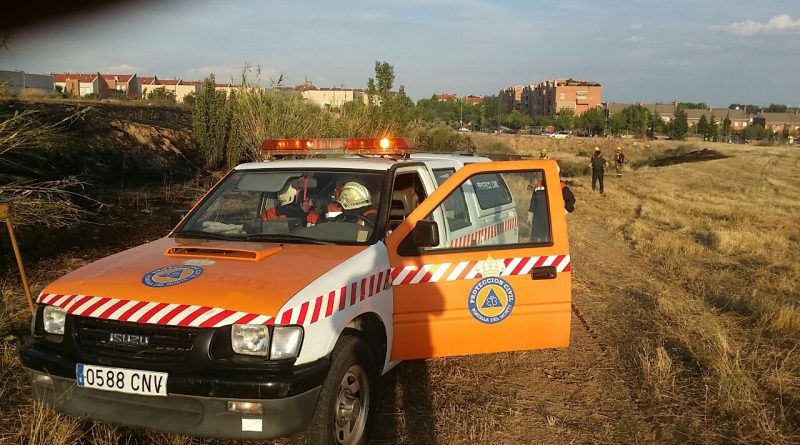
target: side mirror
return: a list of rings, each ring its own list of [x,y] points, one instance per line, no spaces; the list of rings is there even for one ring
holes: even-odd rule
[[[437,222],[425,220],[419,220],[412,231],[412,236],[415,247],[419,248],[430,247],[435,247],[439,245],[439,235]]]

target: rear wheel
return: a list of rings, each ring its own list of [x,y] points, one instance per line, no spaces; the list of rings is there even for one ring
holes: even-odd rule
[[[313,444],[352,445],[366,444],[370,430],[374,420],[377,403],[377,370],[374,356],[366,342],[357,335],[345,334],[338,341],[332,353],[331,368],[325,381],[310,425],[304,433],[294,438],[295,443]]]

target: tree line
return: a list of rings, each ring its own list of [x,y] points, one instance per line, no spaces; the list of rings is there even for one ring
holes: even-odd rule
[[[243,161],[255,161],[264,158],[260,148],[262,140],[276,138],[324,138],[394,136],[401,135],[411,137],[417,146],[429,150],[475,150],[471,139],[454,131],[446,125],[420,118],[415,103],[406,95],[403,85],[393,92],[395,78],[393,65],[378,61],[375,65],[375,76],[368,79],[365,91],[366,101],[350,101],[337,108],[321,107],[303,98],[300,92],[281,88],[282,77],[272,82],[271,88],[259,88],[260,70],[245,65],[239,87],[227,93],[216,88],[213,73],[204,80],[204,87],[194,99],[192,120],[194,137],[206,162],[206,167],[213,169],[229,168]],[[255,82],[250,79],[255,74]]]

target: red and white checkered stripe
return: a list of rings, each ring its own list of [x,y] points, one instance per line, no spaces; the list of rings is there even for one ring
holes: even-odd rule
[[[467,261],[456,263],[428,264],[421,267],[413,266],[408,266],[401,268],[393,268],[392,273],[392,286],[402,285],[471,279],[475,278],[480,275],[477,269],[478,261]],[[553,256],[527,257],[507,258],[502,260],[506,266],[500,276],[522,275],[529,274],[534,267],[554,266],[558,272],[565,272],[571,270],[569,255],[557,255]]]
[[[371,298],[383,290],[387,290],[391,285],[391,277],[390,270],[385,270],[367,276],[339,288],[320,295],[313,300],[304,302],[299,305],[281,312],[273,321],[277,324],[296,324],[307,325],[312,324]]]
[[[41,293],[36,302],[61,307],[68,313],[73,315],[120,321],[176,326],[185,326],[211,328],[234,324],[271,324],[273,320],[270,316],[230,310],[213,307],[168,303],[146,302],[85,295],[68,295]]]
[[[481,245],[487,240],[497,237],[504,233],[515,229],[518,227],[517,218],[514,217],[496,224],[481,229],[477,231],[449,241],[449,247],[468,247],[473,245]]]

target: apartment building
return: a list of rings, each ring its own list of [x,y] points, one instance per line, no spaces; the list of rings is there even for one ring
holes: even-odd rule
[[[533,117],[546,116],[554,116],[560,114],[561,110],[568,109],[573,111],[576,115],[580,115],[590,109],[602,106],[602,86],[596,82],[577,80],[571,79],[557,79],[545,81],[538,84],[525,87],[521,92],[521,108]]]
[[[523,111],[522,102],[522,92],[526,87],[523,85],[514,85],[500,91],[498,95],[505,112],[509,113],[513,111]]]

